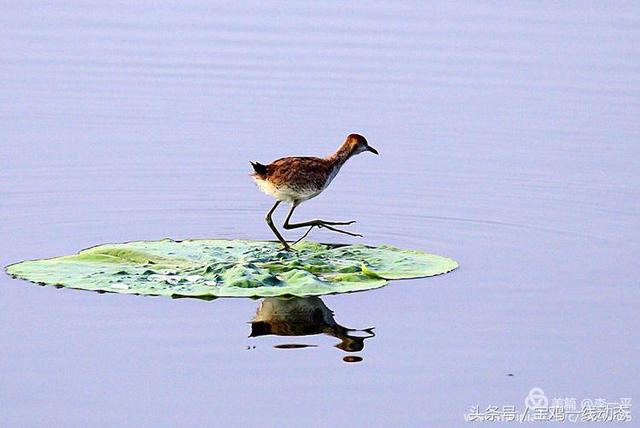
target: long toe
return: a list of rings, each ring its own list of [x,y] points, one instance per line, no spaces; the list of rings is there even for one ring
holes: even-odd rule
[[[295,241],[292,245],[294,245],[300,242],[306,238],[311,231],[315,226],[311,226],[299,239]],[[318,227],[320,227],[319,225]]]
[[[340,221],[342,222],[334,221],[326,221],[323,220],[319,221],[323,224],[328,225],[350,225],[356,223],[356,221],[355,220],[349,221]]]
[[[362,235],[355,233],[339,229],[325,224],[324,227],[328,229],[336,232],[345,234],[356,237],[363,237]]]

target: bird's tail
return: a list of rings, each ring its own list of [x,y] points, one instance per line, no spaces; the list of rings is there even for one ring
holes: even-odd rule
[[[258,162],[251,162],[251,164],[255,172],[254,175],[261,178],[265,177],[267,172],[267,167],[264,165]]]

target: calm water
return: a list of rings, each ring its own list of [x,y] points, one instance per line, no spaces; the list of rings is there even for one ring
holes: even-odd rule
[[[235,299],[209,301],[108,295],[41,287],[0,275],[0,426],[283,426],[464,426],[463,415],[472,405],[522,406],[529,389],[541,386],[548,397],[640,399],[640,299],[638,254],[640,243],[640,8],[637,2],[404,3],[400,5],[284,2],[235,4],[4,1],[0,18],[0,199],[1,264],[71,253],[97,243],[166,237],[272,239],[263,217],[272,202],[249,181],[250,160],[269,161],[287,154],[316,155],[332,152],[348,132],[362,132],[382,156],[358,156],[345,167],[326,194],[301,206],[297,218],[355,219],[366,243],[418,248],[458,259],[462,268],[446,276],[394,283],[380,290],[286,303]],[[285,305],[275,328],[255,321],[273,305]],[[350,240],[314,230],[313,240]],[[312,335],[279,337],[268,332]]]

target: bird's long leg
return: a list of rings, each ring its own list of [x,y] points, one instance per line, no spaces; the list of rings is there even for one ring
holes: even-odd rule
[[[305,222],[297,223],[289,223],[292,215],[295,209],[298,205],[298,202],[294,202],[292,207],[290,211],[285,220],[283,227],[288,230],[293,229],[305,227],[309,227],[309,229],[296,243],[305,238],[314,226],[320,228],[324,227],[330,230],[340,233],[346,234],[351,236],[362,237],[362,235],[350,232],[333,227],[333,226],[338,225],[349,225],[355,223],[355,221],[339,222],[334,222],[326,221],[318,219]]]
[[[280,242],[284,245],[284,249],[289,250],[291,249],[289,245],[284,239],[275,226],[272,220],[272,215],[281,202],[281,201],[278,200],[267,214],[265,219],[267,223]]]

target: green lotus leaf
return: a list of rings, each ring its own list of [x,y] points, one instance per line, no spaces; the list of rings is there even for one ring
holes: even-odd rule
[[[34,282],[79,289],[130,294],[204,297],[267,297],[287,295],[306,296],[358,291],[382,287],[391,279],[400,279],[432,276],[448,272],[458,267],[455,260],[414,250],[404,250],[389,246],[369,247],[362,245],[347,245],[337,246],[304,241],[294,246],[295,251],[283,251],[279,243],[260,241],[222,240],[193,240],[177,241],[166,239],[158,241],[138,241],[119,244],[106,244],[84,250],[75,255],[39,260],[24,261],[7,267],[7,272],[12,276]]]

